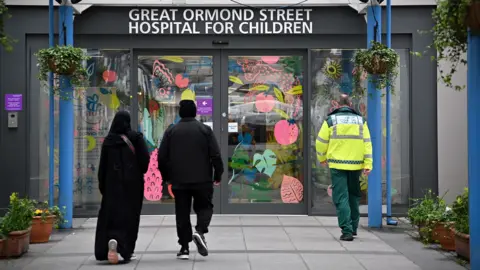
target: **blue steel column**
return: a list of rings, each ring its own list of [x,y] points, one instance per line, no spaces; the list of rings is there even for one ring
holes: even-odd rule
[[[55,168],[54,164],[55,134],[55,121],[54,114],[55,102],[53,90],[53,74],[54,73],[50,72],[49,77],[49,205],[52,206],[54,205],[54,186]],[[49,0],[49,46],[52,47],[54,46],[54,5],[53,0]]]
[[[59,134],[60,135],[59,144],[59,159],[60,163],[59,170],[60,179],[59,202],[59,207],[66,207],[65,218],[67,222],[61,227],[66,228],[72,228],[73,208],[73,168],[74,146],[74,126],[73,103],[73,90],[69,76],[61,76],[60,81],[61,85],[60,98]],[[71,5],[63,5],[59,8],[63,9],[63,15],[60,16],[60,27],[62,33],[65,29],[65,34],[66,45],[73,46],[73,9]],[[61,34],[60,39],[61,45],[64,41]]]
[[[392,211],[391,178],[391,92],[390,94],[391,88],[389,85],[386,90],[386,174],[387,206],[387,225],[397,225],[398,223],[397,221],[392,219]],[[387,13],[387,36],[387,45],[390,49],[392,47],[391,42],[391,22],[392,18],[391,11],[391,0],[387,0]]]
[[[382,155],[382,146],[381,99],[381,91],[374,86],[376,85],[369,80],[368,85],[368,101],[367,105],[368,111],[368,117],[367,122],[370,130],[373,149],[373,169],[368,180],[368,221],[369,227],[378,228],[382,227],[382,165],[381,161]],[[370,47],[372,39],[381,42],[381,7],[376,4],[367,7],[367,46]]]
[[[480,183],[480,168],[478,163],[480,160],[480,143],[477,139],[480,132],[480,110],[478,104],[480,104],[480,36],[474,35],[469,32],[468,51],[467,61],[468,63],[467,80],[468,130],[468,173],[469,195],[470,239],[470,265],[472,270],[480,270]]]

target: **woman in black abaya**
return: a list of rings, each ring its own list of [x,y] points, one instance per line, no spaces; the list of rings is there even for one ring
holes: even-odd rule
[[[147,172],[149,161],[149,153],[142,134],[131,129],[130,122],[130,114],[125,111],[120,111],[115,116],[108,134],[102,145],[100,162],[98,172],[99,188],[102,195],[101,206],[98,217],[95,242],[95,256],[97,260],[102,261],[107,260],[111,263],[118,263],[120,254],[124,261],[131,261],[138,234],[140,217],[143,201],[144,184],[143,175]]]

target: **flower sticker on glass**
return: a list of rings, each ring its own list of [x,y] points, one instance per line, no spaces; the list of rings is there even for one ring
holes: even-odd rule
[[[161,88],[157,89],[156,93],[156,97],[160,99],[168,99],[170,97],[171,93],[171,87],[167,87],[165,88]]]
[[[342,68],[339,62],[334,60],[331,60],[327,61],[322,71],[327,77],[334,80],[339,79],[342,75]]]

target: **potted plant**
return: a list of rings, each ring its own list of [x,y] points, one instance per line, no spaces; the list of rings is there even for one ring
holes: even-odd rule
[[[376,88],[381,89],[388,87],[394,92],[395,79],[398,77],[399,57],[396,51],[379,42],[373,41],[372,40],[370,48],[357,51],[352,60],[355,66],[355,71],[353,78],[356,86],[361,85],[363,78],[365,70],[369,75],[375,75],[370,77],[370,81],[375,84]]]
[[[35,54],[38,59],[39,73],[38,78],[43,83],[47,83],[49,74],[50,71],[56,74],[54,85],[54,93],[59,93],[60,89],[60,84],[59,75],[68,76],[72,85],[75,86],[82,86],[87,77],[86,69],[84,67],[84,61],[88,60],[89,58],[82,49],[70,46],[57,46],[54,47],[40,50]]]
[[[419,234],[421,240],[425,242],[431,240],[431,234],[428,233],[428,230],[425,229],[428,218],[428,216],[431,212],[435,210],[436,206],[436,200],[437,198],[430,189],[425,194],[423,198],[412,199],[412,204],[408,211],[407,216],[412,225],[417,227]]]
[[[37,206],[34,212],[34,216],[32,222],[32,228],[30,236],[30,243],[44,243],[49,241],[53,228],[58,228],[59,224],[65,223],[63,213],[58,206],[49,207],[48,202],[38,203],[34,202]]]
[[[452,229],[454,222],[453,211],[452,213],[451,208],[448,207],[443,199],[439,198],[436,206],[434,210],[428,214],[425,229],[427,231],[427,235],[431,235],[431,240],[439,243],[442,249],[449,251],[455,251],[455,246],[454,233]]]
[[[458,196],[452,205],[452,211],[454,216],[455,222],[454,228],[455,240],[455,250],[458,256],[470,260],[469,223],[469,195],[467,187],[462,194]]]
[[[19,198],[17,193],[12,193],[10,197],[10,202],[8,210],[2,221],[0,230],[6,238],[3,249],[2,257],[19,257],[29,250],[29,240],[34,206],[31,200],[24,198]]]

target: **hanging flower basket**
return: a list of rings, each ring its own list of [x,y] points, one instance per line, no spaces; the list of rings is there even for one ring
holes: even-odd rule
[[[475,32],[479,32],[480,30],[480,2],[473,1],[468,8],[468,11],[466,19],[466,24],[471,30]]]
[[[372,40],[370,49],[359,50],[354,56],[352,60],[355,66],[354,81],[355,85],[362,85],[362,76],[364,71],[371,75],[369,79],[374,84],[377,89],[383,89],[387,87],[390,87],[391,92],[394,92],[394,87],[395,81],[398,75],[399,63],[399,57],[396,51],[379,42],[373,41]]]
[[[388,69],[388,66],[386,62],[381,58],[377,55],[376,55],[371,59],[370,63],[365,63],[365,65],[363,66],[368,73],[374,75],[378,75],[387,73]]]
[[[54,59],[52,58],[48,60],[48,66],[51,72],[61,75],[72,75],[76,70],[77,68],[78,67],[73,64],[75,63],[71,63],[69,64],[71,65],[64,69],[61,68],[56,64]]]
[[[52,72],[57,75],[63,75],[68,76],[72,85],[75,87],[84,86],[87,81],[87,75],[84,62],[90,58],[85,53],[83,49],[70,46],[57,46],[50,48],[40,50],[34,55],[37,57],[39,70],[38,78],[43,84],[48,84],[49,72]],[[54,93],[60,93],[60,82],[56,75],[54,82]]]

